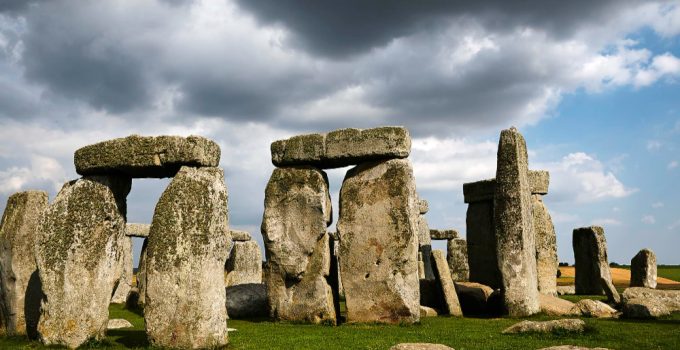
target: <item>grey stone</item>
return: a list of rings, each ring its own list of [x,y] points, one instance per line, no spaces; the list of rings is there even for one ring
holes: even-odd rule
[[[196,168],[183,166],[163,193],[156,206],[148,239],[146,269],[146,292],[144,312],[146,332],[151,346],[175,348],[204,348],[222,346],[228,343],[225,285],[224,280],[224,266],[231,244],[231,237],[228,226],[228,196],[222,169],[210,167]]]
[[[575,290],[576,294],[594,295],[601,295],[605,291],[611,301],[617,302],[618,294],[611,281],[611,275],[607,255],[606,241],[603,228],[598,226],[582,227],[573,230],[573,247],[575,259]]]
[[[463,185],[464,203],[471,203],[489,201],[493,201],[495,191],[496,187],[496,178],[482,180],[470,183],[464,183]]]
[[[493,313],[493,310],[489,309],[488,299],[493,294],[494,290],[488,286],[473,282],[454,282],[454,283],[461,308],[464,315],[480,315]]]
[[[247,319],[252,318],[265,317],[269,315],[269,306],[267,296],[267,288],[265,284],[258,283],[254,284],[242,284],[231,286],[226,288],[226,307],[230,319]]]
[[[641,249],[631,261],[631,274],[630,287],[639,287],[656,288],[657,284],[657,269],[656,256],[653,251],[646,249]]]
[[[177,136],[159,136],[155,137],[132,135],[127,137],[114,139],[83,147],[75,152],[74,160],[77,173],[83,175],[123,174],[137,178],[161,178],[174,176],[179,170],[181,166],[208,167],[214,167],[219,164],[220,156],[220,148],[214,141],[198,136],[181,137]]]
[[[401,343],[391,347],[389,350],[455,350],[448,346],[442,344],[422,343]]]
[[[227,287],[242,284],[258,284],[262,283],[262,254],[259,246],[255,240],[248,241],[235,241],[229,257],[226,264],[227,275],[226,282]]]
[[[35,258],[34,249],[39,221],[48,204],[48,194],[43,191],[24,191],[12,195],[8,198],[0,227],[0,296],[0,314],[3,318],[0,322],[4,327],[8,335],[21,334],[27,334],[31,338],[35,338],[42,294]]]
[[[611,318],[616,316],[617,312],[614,308],[602,302],[589,299],[582,299],[575,303],[573,310],[574,314],[579,314],[584,317],[605,318]]]
[[[136,283],[139,293],[138,306],[143,306],[145,303],[146,295],[147,277],[147,258],[148,242],[148,238],[144,239],[140,255],[136,278]]]
[[[133,287],[128,294],[128,295],[126,299],[125,308],[129,310],[136,310],[140,309],[140,292],[138,288],[137,287]]]
[[[422,215],[418,215],[418,233],[419,255],[419,261],[422,262],[422,270],[423,278],[430,279],[434,279],[434,274],[432,266],[431,258],[431,254],[432,250],[431,243],[430,231],[428,223],[424,215],[420,214]],[[421,270],[419,266],[419,275]]]
[[[445,305],[449,315],[456,316],[463,316],[462,310],[458,298],[455,287],[451,278],[451,274],[448,267],[444,253],[439,250],[433,250],[432,255],[434,266],[435,277],[441,288],[445,303],[443,304]]]
[[[133,266],[132,245],[132,237],[126,237],[121,240],[119,251],[120,252],[118,264],[119,268],[117,274],[117,283],[113,291],[111,299],[111,303],[124,304],[132,287],[134,272]]]
[[[110,319],[107,324],[107,329],[110,330],[115,329],[130,328],[134,327],[130,322],[124,319]]]
[[[126,208],[125,199],[131,187],[130,177],[106,176],[92,176],[66,183],[41,218],[35,244],[36,260],[43,292],[45,296],[42,302],[38,331],[40,340],[46,345],[61,345],[73,348],[78,347],[90,339],[102,339],[105,335],[111,293],[118,279],[119,264],[122,244],[125,239],[125,220]]]
[[[451,272],[451,277],[454,282],[469,281],[469,271],[467,251],[467,243],[465,239],[456,238],[447,241],[447,260],[449,268]]]
[[[550,215],[540,195],[534,194],[532,197],[533,224],[535,235],[537,281],[538,291],[543,294],[553,295],[557,294],[557,286],[556,275],[558,268],[558,263],[556,236],[554,226]]]
[[[671,310],[663,303],[658,300],[652,299],[631,299],[624,304],[622,309],[623,317],[637,319],[655,319],[661,317],[669,316],[671,314]]]
[[[428,317],[434,317],[438,316],[438,312],[433,308],[426,306],[421,305],[420,308],[420,316],[421,318]]]
[[[274,319],[287,321],[336,324],[336,316],[332,289],[327,280],[330,273],[330,245],[326,227],[331,223],[332,211],[327,176],[323,171],[312,167],[290,167],[274,169],[265,191],[265,209],[261,229],[266,250],[268,276],[266,280],[271,315]]]
[[[480,202],[474,202],[469,204],[466,215],[466,235],[468,256],[469,276],[470,281],[487,285],[494,289],[502,287],[502,282],[497,258],[495,226],[493,220],[494,216],[493,201],[482,201]]]
[[[518,323],[505,329],[502,333],[505,334],[528,333],[544,333],[563,332],[582,333],[585,329],[585,321],[578,319],[557,319],[559,320],[543,321],[530,321],[526,320]]]
[[[560,298],[555,296],[544,294],[539,294],[540,310],[547,315],[552,316],[579,316],[580,312],[574,310],[575,303]]]
[[[430,229],[430,231],[429,231],[431,239],[436,240],[449,240],[454,239],[459,237],[459,235],[457,231],[453,229]]]
[[[680,311],[680,290],[659,290],[641,287],[632,287],[626,289],[623,293],[623,316],[629,318],[655,318],[665,316],[671,313]]]
[[[575,293],[575,285],[567,285],[565,286],[557,286],[556,289],[558,295],[574,295]]]
[[[233,241],[242,241],[240,242],[250,241],[252,238],[249,232],[240,230],[231,230],[231,236]]]
[[[419,199],[418,202],[419,213],[422,215],[426,214],[429,210],[429,205],[428,201],[423,199]]]
[[[550,177],[549,172],[544,170],[529,170],[528,174],[529,178],[529,181],[531,189],[531,193],[535,195],[544,195],[548,194],[548,192]]]
[[[340,237],[340,268],[346,300],[347,322],[414,323],[420,318],[419,305],[418,253],[417,224],[418,218],[417,197],[411,164],[408,160],[396,159],[386,161],[361,164],[347,172],[340,193],[340,216],[337,226]]]
[[[313,134],[296,136],[285,140],[277,141],[271,144],[272,163],[276,166],[280,167],[284,166],[311,165],[321,168],[335,168],[347,166],[369,161],[397,158],[406,158],[410,154],[411,140],[407,129],[403,127],[380,127],[371,129],[342,129],[323,134]]]
[[[126,235],[128,236],[135,237],[144,238],[148,237],[150,226],[149,224],[133,223],[127,223],[126,226]]]
[[[535,235],[533,224],[531,192],[528,179],[528,163],[526,145],[524,138],[515,128],[501,131],[497,158],[496,189],[494,196],[494,221],[496,229],[496,249],[499,267],[503,284],[503,293],[505,305],[510,316],[527,316],[539,312],[538,288],[537,290]]]

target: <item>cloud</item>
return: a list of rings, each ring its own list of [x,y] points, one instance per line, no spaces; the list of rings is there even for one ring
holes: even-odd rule
[[[652,215],[644,215],[640,221],[646,224],[655,224],[656,222],[656,220],[654,216]]]
[[[594,156],[581,152],[575,152],[564,156],[559,162],[539,163],[535,165],[536,169],[545,169],[550,171],[551,177],[551,199],[558,201],[592,202],[612,198],[624,198],[634,193],[638,190],[626,186]]]
[[[623,223],[622,222],[616,219],[610,218],[600,218],[591,220],[591,225],[604,226],[610,225],[613,226],[619,226]]]
[[[671,230],[675,230],[679,228],[680,228],[680,220],[676,220],[676,221],[672,223],[668,226],[667,225],[667,229],[673,231]]]
[[[668,170],[677,168],[680,164],[678,161],[674,160],[670,162],[669,162],[667,166]]]
[[[664,207],[664,203],[662,202],[656,202],[651,205],[651,207],[656,209]]]
[[[550,210],[550,213],[553,223],[559,224],[560,223],[568,223],[577,221],[580,219],[579,215],[567,213],[560,212],[555,210]]]
[[[40,189],[46,185],[53,190],[59,189],[67,180],[65,171],[59,162],[55,159],[34,154],[30,156],[30,165],[22,167],[11,167],[6,170],[0,172],[0,193],[8,195],[18,191],[33,188]]]
[[[649,140],[646,147],[648,151],[656,151],[660,149],[662,145],[661,142],[660,142],[656,140]]]

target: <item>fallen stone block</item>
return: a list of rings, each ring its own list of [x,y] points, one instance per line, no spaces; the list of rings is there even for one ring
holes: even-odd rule
[[[559,320],[543,321],[530,321],[526,320],[518,323],[503,330],[502,334],[533,333],[551,333],[558,332],[581,333],[585,331],[585,322],[579,319],[557,319]]]
[[[124,319],[110,319],[107,324],[107,329],[109,330],[126,328],[130,328],[134,327],[130,322]]]
[[[463,316],[462,310],[456,292],[454,284],[451,278],[451,274],[443,252],[439,250],[434,250],[432,253],[432,259],[434,263],[434,268],[435,278],[439,283],[445,303],[445,305],[449,315],[454,316]]]
[[[543,294],[539,294],[540,310],[547,315],[552,316],[576,316],[580,315],[580,312],[576,312],[573,308],[576,307],[574,303],[560,298],[555,296]]]
[[[575,293],[575,286],[573,285],[569,285],[565,286],[557,286],[556,289],[558,295],[574,295]]]
[[[198,136],[181,137],[177,136],[159,136],[155,137],[132,135],[127,137],[109,140],[80,148],[75,153],[74,160],[77,173],[81,175],[94,175],[123,174],[135,178],[161,178],[174,176],[182,166],[205,167],[217,167],[220,159],[220,148],[214,141]]]
[[[617,310],[606,304],[602,302],[589,299],[582,299],[574,304],[574,309],[572,310],[575,314],[579,314],[584,317],[605,318],[612,318],[617,316]]]
[[[494,291],[494,290],[488,286],[473,282],[454,282],[455,287],[462,311],[465,316],[472,315],[484,315],[494,313],[489,309],[488,300]]]
[[[226,288],[226,308],[230,319],[246,319],[262,317],[267,317],[269,314],[269,305],[267,297],[267,288],[265,284],[259,283],[255,284],[243,284],[231,286]]]
[[[632,287],[626,289],[623,293],[622,301],[623,303],[623,316],[630,318],[654,318],[664,316],[672,312],[676,312],[680,311],[680,290],[661,290],[639,287]]]
[[[420,308],[420,316],[421,318],[428,317],[434,317],[438,316],[438,311],[433,308],[426,306],[421,305]]]

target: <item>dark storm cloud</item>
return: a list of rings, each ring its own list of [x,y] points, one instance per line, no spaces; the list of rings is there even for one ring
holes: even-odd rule
[[[433,0],[416,1],[406,0],[383,1],[373,0],[324,1],[274,0],[236,0],[241,7],[255,14],[262,22],[282,24],[293,32],[301,45],[314,53],[330,57],[340,58],[365,52],[373,48],[384,46],[391,40],[433,27],[448,18],[472,17],[482,21],[484,25],[502,31],[518,25],[540,27],[558,36],[566,35],[583,23],[607,15],[613,6],[621,6],[630,1],[592,1],[588,0],[570,1],[467,1]]]

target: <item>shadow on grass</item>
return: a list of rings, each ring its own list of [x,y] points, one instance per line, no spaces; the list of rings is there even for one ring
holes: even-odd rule
[[[126,347],[132,348],[137,347],[145,347],[149,346],[145,331],[143,330],[109,330],[106,335],[114,338],[113,342],[120,344]]]

